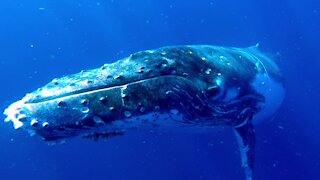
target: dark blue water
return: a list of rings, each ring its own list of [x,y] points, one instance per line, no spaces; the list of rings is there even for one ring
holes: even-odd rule
[[[286,81],[286,98],[276,118],[271,121],[256,125],[257,142],[255,174],[257,180],[283,179],[320,179],[320,104],[320,80],[320,37],[320,3],[316,0],[301,1],[297,0],[267,1],[246,0],[242,1],[232,0],[179,0],[175,1],[163,0],[118,0],[98,1],[84,0],[52,1],[36,0],[32,1],[2,0],[0,6],[0,107],[1,111],[11,103],[21,98],[24,94],[42,86],[54,78],[92,68],[114,61],[136,51],[169,45],[186,44],[206,44],[244,47],[253,45],[259,42],[263,51],[268,52],[278,61]],[[78,179],[110,180],[147,179],[161,180],[166,179],[198,179],[205,180],[244,179],[237,145],[231,129],[200,133],[148,132],[131,133],[121,137],[96,142],[76,138],[65,145],[49,146],[39,138],[30,137],[26,132],[12,130],[12,126],[1,121],[0,126],[0,180],[31,179],[35,180]]]

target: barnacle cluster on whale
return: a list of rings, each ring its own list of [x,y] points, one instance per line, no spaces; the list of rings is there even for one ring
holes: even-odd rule
[[[228,125],[234,128],[236,133],[242,154],[243,165],[246,169],[247,179],[251,178],[254,151],[254,134],[252,122],[269,117],[277,108],[280,104],[284,93],[281,74],[277,66],[271,59],[260,52],[257,47],[243,48],[237,48],[203,45],[192,45],[190,46],[172,46],[138,52],[111,64],[104,64],[102,67],[55,79],[46,85],[33,92],[28,94],[22,99],[9,106],[4,112],[7,116],[6,121],[12,121],[15,128],[25,129],[34,135],[39,135],[48,141],[57,140],[79,135],[96,138],[101,137],[111,137],[123,134],[126,130],[139,128],[146,125],[156,126],[187,127],[210,127],[218,125]]]

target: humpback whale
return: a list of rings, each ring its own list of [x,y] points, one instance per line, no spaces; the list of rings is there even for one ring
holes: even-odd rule
[[[204,45],[186,45],[184,46],[169,46],[156,49],[137,52],[127,57],[110,64],[106,64],[96,69],[82,71],[79,73],[54,79],[44,86],[31,93],[27,94],[20,100],[10,105],[3,113],[7,116],[5,121],[11,121],[15,129],[22,129],[27,131],[32,135],[37,135],[48,141],[57,141],[76,136],[82,136],[86,138],[107,138],[125,134],[129,129],[150,128],[154,126],[180,128],[229,126],[233,129],[237,139],[241,153],[242,165],[245,170],[247,180],[251,180],[254,161],[255,138],[254,123],[271,117],[280,105],[284,95],[282,76],[278,67],[272,59],[260,51],[257,46],[246,48],[227,47]]]

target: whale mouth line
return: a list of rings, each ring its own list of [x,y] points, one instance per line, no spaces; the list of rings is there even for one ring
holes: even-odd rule
[[[115,88],[119,88],[120,87],[138,83],[142,82],[159,78],[180,78],[185,79],[185,77],[177,75],[163,75],[159,76],[156,76],[138,80],[129,82],[130,83],[125,83],[113,86],[109,86],[107,85],[103,86],[99,86],[87,88],[82,89],[54,96],[46,97],[33,100],[28,102],[27,100],[25,103],[26,104],[33,104],[40,103],[48,101],[55,100],[61,98],[65,98],[70,96],[74,96],[84,94],[102,91]]]

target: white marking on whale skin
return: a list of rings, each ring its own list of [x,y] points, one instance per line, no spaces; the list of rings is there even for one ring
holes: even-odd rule
[[[254,116],[253,123],[259,123],[266,119],[271,118],[273,114],[274,114],[281,104],[283,100],[285,93],[284,87],[283,86],[281,82],[278,82],[274,80],[269,76],[267,74],[263,74],[259,73],[261,74],[257,74],[254,80],[251,85],[257,92],[265,97],[265,102],[261,104],[261,110]]]
[[[7,122],[11,121],[13,123],[14,129],[18,129],[24,125],[24,123],[19,120],[19,116],[24,115],[22,116],[28,117],[24,114],[20,114],[22,113],[20,111],[24,108],[30,109],[30,107],[25,105],[25,101],[26,102],[30,99],[31,95],[29,94],[27,94],[24,98],[19,101],[16,102],[12,104],[6,109],[5,108],[4,114],[7,116],[4,121]]]
[[[23,126],[23,123],[19,121],[17,117],[15,116],[20,113],[19,112],[17,109],[17,107],[21,107],[21,104],[25,104],[23,102],[19,101],[17,101],[17,102],[10,105],[4,112],[5,116],[6,114],[7,116],[4,121],[7,122],[12,121],[14,128],[15,129],[17,129]]]

